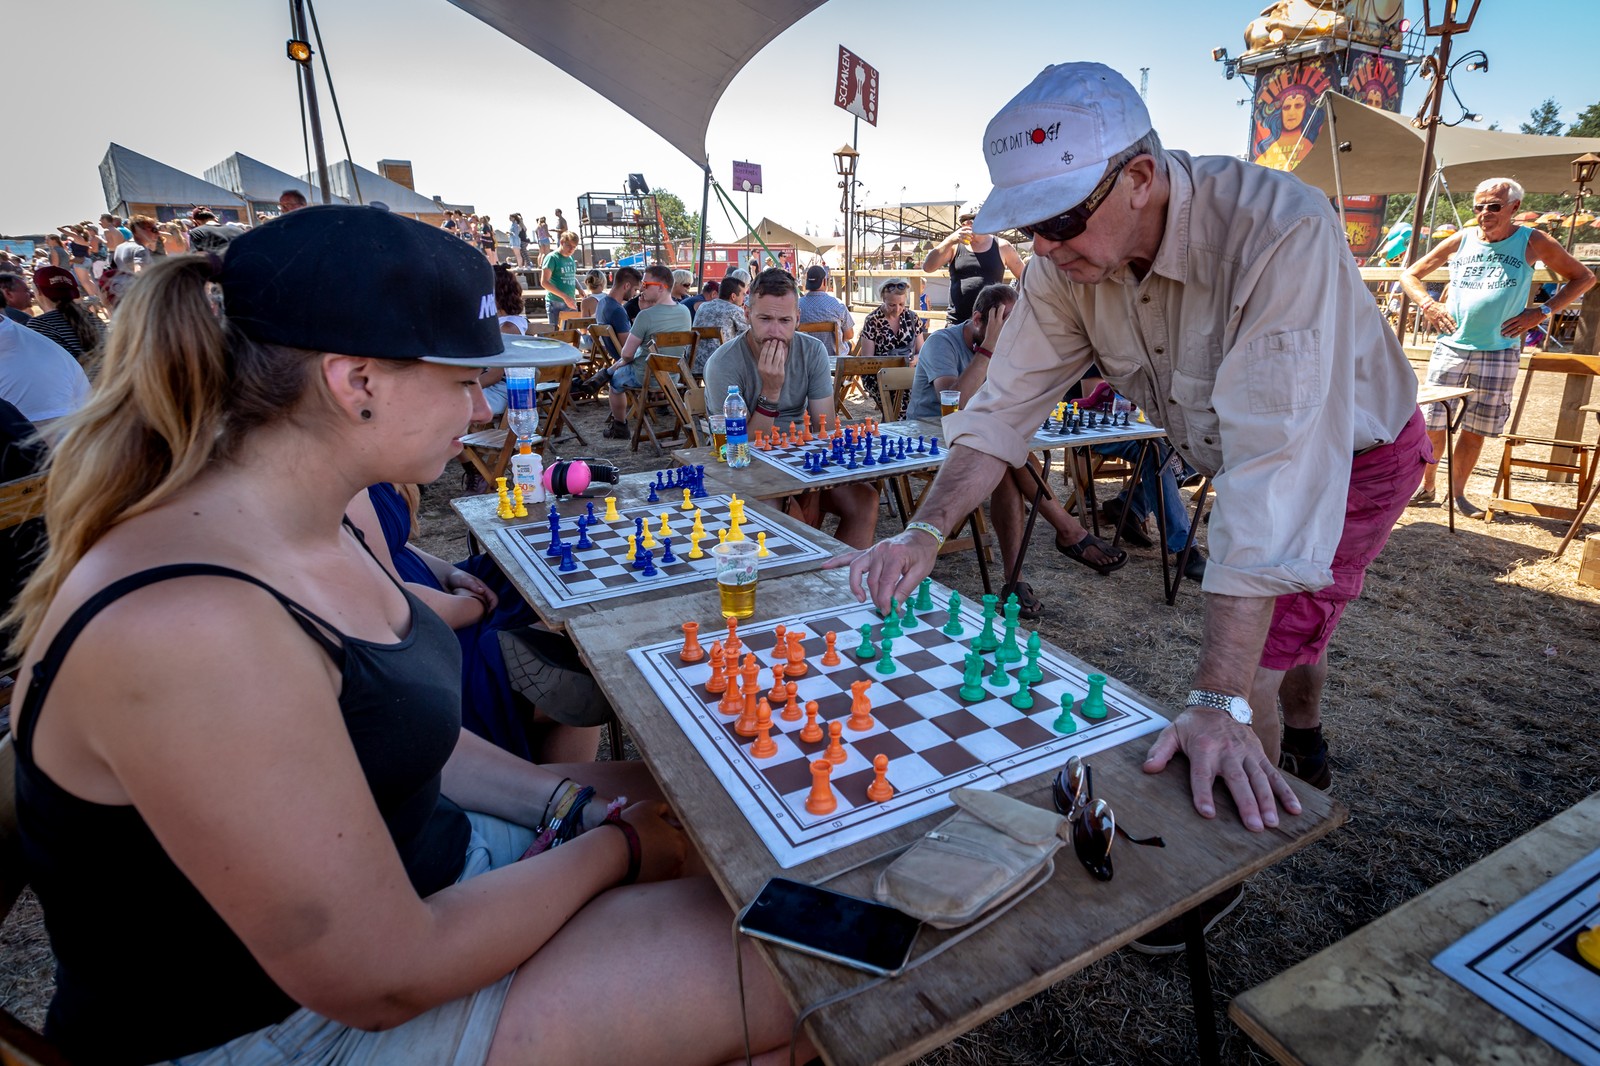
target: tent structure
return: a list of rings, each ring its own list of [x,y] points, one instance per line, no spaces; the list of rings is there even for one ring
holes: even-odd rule
[[[308,181],[273,167],[236,151],[221,162],[206,169],[204,173],[207,180],[233,191],[249,202],[254,214],[275,216],[278,212],[278,199],[286,189],[297,189],[305,195],[308,203],[317,204],[322,202],[320,189],[315,181]]]
[[[897,203],[869,206],[858,209],[857,213],[867,230],[885,240],[935,241],[942,240],[956,228],[956,215],[964,201],[942,201]]]
[[[120,215],[149,214],[164,222],[186,214],[196,206],[210,207],[225,221],[234,222],[245,221],[245,204],[240,196],[228,189],[116,144],[111,143],[99,167],[107,209]]]
[[[473,209],[471,205],[448,205],[422,195],[409,188],[366,168],[351,164],[347,159],[329,162],[329,185],[333,195],[349,202],[367,204],[377,201],[384,203],[391,211],[431,222],[440,222],[445,208],[457,208],[470,213]],[[315,175],[306,175],[301,181],[316,182]]]
[[[667,9],[645,6],[630,0],[450,0],[455,5],[533,51],[622,108],[701,167],[708,165],[704,134],[721,95],[744,65],[770,41],[827,0],[677,0]]]
[[[818,246],[813,240],[779,223],[764,217],[748,231],[728,243],[735,244],[756,243],[758,240],[767,244],[785,244],[790,245],[801,251],[813,253],[818,252]]]
[[[1412,126],[1410,117],[1373,108],[1334,92],[1327,92],[1318,103],[1328,115],[1328,123],[1316,147],[1292,173],[1330,195],[1416,193],[1425,143],[1424,132]],[[1600,139],[1528,135],[1442,125],[1437,131],[1434,150],[1434,169],[1453,190],[1469,192],[1480,182],[1491,177],[1512,177],[1531,192],[1563,192],[1571,190],[1571,160],[1586,152],[1600,152]],[[1349,144],[1349,151],[1337,151],[1340,144]]]

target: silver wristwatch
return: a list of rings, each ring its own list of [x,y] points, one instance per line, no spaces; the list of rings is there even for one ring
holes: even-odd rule
[[[1543,317],[1552,317],[1555,312],[1547,303],[1542,303],[1536,306],[1536,310],[1540,312]]]
[[[1204,707],[1226,711],[1235,721],[1245,725],[1252,724],[1252,712],[1248,700],[1243,697],[1202,689],[1192,689],[1186,698],[1186,707]]]

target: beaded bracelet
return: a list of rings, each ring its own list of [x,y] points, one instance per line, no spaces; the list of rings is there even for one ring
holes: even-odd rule
[[[552,791],[544,806],[538,821],[538,827],[543,828],[546,823],[551,805],[564,786],[572,781],[569,777],[564,777]]]
[[[938,528],[929,523],[921,521],[911,521],[905,527],[907,531],[919,531],[927,533],[936,540],[936,547],[943,548],[946,538]]]
[[[775,418],[779,412],[778,405],[770,403],[763,398],[759,398],[756,403],[754,409],[754,414],[765,416],[771,418]]]
[[[641,869],[642,851],[641,846],[636,830],[622,818],[620,808],[609,809],[606,818],[602,824],[614,826],[622,831],[626,839],[628,848],[628,866],[621,885],[629,885],[636,882]]]

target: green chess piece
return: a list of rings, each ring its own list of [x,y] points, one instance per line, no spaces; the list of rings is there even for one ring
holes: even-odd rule
[[[1005,664],[997,659],[994,669],[987,680],[988,684],[996,688],[1007,688],[1012,684],[1012,680],[1006,670]]]
[[[974,642],[974,647],[980,654],[995,651],[998,646],[998,638],[995,631],[997,597],[991,594],[986,594],[983,598],[983,621],[984,627]]]
[[[1011,705],[1018,710],[1026,711],[1032,709],[1036,702],[1031,693],[1031,683],[1023,673],[1018,673],[1019,690],[1010,698]]]
[[[863,624],[860,628],[862,643],[854,652],[856,657],[865,660],[870,660],[876,657],[877,651],[871,640],[871,624]]]
[[[1052,727],[1058,734],[1067,735],[1075,733],[1077,728],[1076,721],[1071,713],[1074,700],[1072,694],[1064,694],[1060,701],[1061,712]]]
[[[1016,594],[1012,593],[1008,596],[1002,612],[1006,623],[1014,626],[1019,624],[1021,607]]]
[[[959,613],[961,600],[958,592],[951,591],[947,607],[948,615],[948,621],[941,631],[945,635],[953,637],[963,636],[965,631],[960,619]]]
[[[903,630],[900,623],[898,601],[892,598],[889,610],[884,623],[880,631],[880,636],[886,639],[897,638],[903,635]]]
[[[1027,662],[1018,675],[1025,679],[1031,684],[1035,684],[1043,680],[1043,672],[1039,665],[1039,659],[1041,655],[1041,638],[1038,632],[1034,632],[1029,635],[1026,643],[1027,655]]]
[[[1008,618],[1005,625],[1004,637],[1000,642],[995,652],[997,662],[1014,663],[1021,661],[1022,656],[1017,637],[1017,622]]]
[[[919,585],[917,593],[915,606],[918,611],[923,611],[933,609],[931,590],[931,578],[924,578]]]
[[[904,604],[901,619],[903,624],[906,629],[914,628],[918,621],[915,611],[912,597],[909,597]]]
[[[1084,718],[1093,721],[1105,719],[1108,713],[1104,698],[1104,689],[1107,682],[1106,675],[1096,673],[1087,675],[1089,691],[1080,708],[1080,712]]]
[[[886,635],[883,638],[881,655],[876,666],[876,672],[883,675],[893,674],[896,668],[892,656],[892,648],[893,638]]]
[[[973,702],[985,699],[989,696],[982,684],[982,671],[984,664],[982,657],[974,652],[969,652],[966,657],[962,685],[958,694],[962,699]]]

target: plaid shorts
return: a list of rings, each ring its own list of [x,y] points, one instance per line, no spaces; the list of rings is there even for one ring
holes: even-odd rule
[[[1465,410],[1461,424],[1463,430],[1483,436],[1499,436],[1509,418],[1511,394],[1519,367],[1520,348],[1514,347],[1496,351],[1476,351],[1459,348],[1436,340],[1425,383],[1475,389],[1474,393],[1464,399]],[[1432,403],[1425,406],[1426,426],[1429,431],[1444,431],[1447,427],[1448,412],[1445,403]]]

